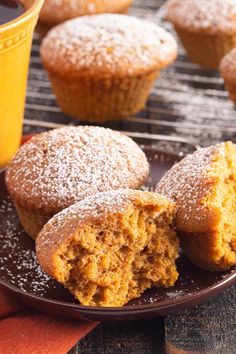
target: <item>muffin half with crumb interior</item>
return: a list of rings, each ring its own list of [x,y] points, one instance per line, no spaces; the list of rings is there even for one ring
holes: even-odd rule
[[[81,16],[98,14],[103,13],[121,13],[126,14],[133,1],[134,0],[119,0],[117,1],[111,0],[50,0],[45,0],[41,11],[39,16],[39,20],[35,30],[40,34],[41,37],[45,36],[50,29],[58,24],[77,17]],[[23,4],[28,4],[32,0],[22,0]]]
[[[177,53],[177,47],[174,38],[164,30],[156,25],[140,19],[123,15],[111,14],[87,16],[68,21],[52,29],[44,39],[41,48],[41,58],[50,80],[58,102],[63,112],[75,118],[92,122],[101,122],[124,119],[136,113],[145,106],[148,97],[155,80],[160,75],[160,70],[168,66],[175,60]]]
[[[234,48],[223,58],[220,64],[220,73],[224,80],[226,90],[229,92],[229,96],[236,106],[236,48]]]
[[[78,127],[68,127],[53,130],[37,135],[21,147],[15,157],[6,169],[6,185],[17,210],[21,222],[27,234],[35,238],[45,223],[55,214],[67,207],[95,193],[114,189],[125,188],[137,189],[143,184],[149,174],[149,166],[145,155],[138,145],[130,138],[118,132],[103,128],[90,126],[82,126]]]
[[[236,46],[236,0],[170,0],[167,3],[167,19],[173,24],[178,35],[188,55],[192,61],[209,69],[218,69],[221,60],[227,52]]]
[[[212,271],[224,271],[236,264],[236,166],[236,149],[231,142],[227,142],[199,150],[183,159],[183,160],[172,167],[161,180],[157,186],[156,191],[170,198],[176,202],[178,210],[176,224],[182,244],[185,253],[191,261],[201,268]]]
[[[175,207],[173,203],[164,197],[148,192],[125,190],[117,190],[94,195],[64,210],[52,218],[43,228],[36,241],[36,249],[38,261],[45,272],[64,285],[84,306],[122,306],[130,300],[140,296],[143,291],[153,286],[171,287],[178,278],[175,261],[178,256],[178,240],[175,233],[173,223],[175,212]]]

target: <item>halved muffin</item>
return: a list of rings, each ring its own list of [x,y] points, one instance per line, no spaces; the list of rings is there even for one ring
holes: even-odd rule
[[[144,290],[153,286],[171,287],[179,276],[174,262],[178,256],[178,248],[179,244],[174,229],[173,222],[175,214],[175,207],[173,203],[164,197],[153,193],[130,190],[117,190],[94,195],[64,210],[52,218],[43,228],[36,241],[37,256],[41,266],[48,274],[61,283],[84,305],[93,306],[122,306],[130,300],[139,296]]]
[[[196,151],[194,154],[188,156],[174,166],[166,173],[157,186],[156,191],[170,198],[176,202],[178,208],[176,224],[184,251],[190,260],[201,268],[212,271],[223,271],[231,267],[236,264],[236,149],[231,142],[227,142]]]

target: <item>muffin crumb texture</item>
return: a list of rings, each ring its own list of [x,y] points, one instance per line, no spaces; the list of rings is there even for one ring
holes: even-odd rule
[[[176,202],[178,208],[177,217],[177,228],[185,253],[195,264],[204,269],[215,271],[221,271],[229,268],[236,264],[236,206],[235,202],[236,196],[236,150],[234,146],[231,142],[227,142],[199,150],[192,155],[190,155],[174,166],[162,179],[157,186],[156,191],[170,198]]]
[[[92,306],[121,306],[140,295],[144,290],[153,286],[160,286],[169,287],[173,285],[178,277],[175,261],[178,255],[178,241],[173,228],[173,219],[175,212],[174,205],[162,196],[154,195],[148,192],[119,190],[107,193],[103,193],[90,197],[55,216],[42,230],[37,240],[37,254],[40,264],[46,272],[64,285],[83,305]]]

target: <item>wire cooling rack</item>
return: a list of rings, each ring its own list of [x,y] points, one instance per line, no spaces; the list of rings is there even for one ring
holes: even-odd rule
[[[203,146],[226,140],[234,140],[236,136],[236,115],[233,104],[228,98],[228,94],[224,89],[223,81],[217,72],[204,70],[197,65],[190,62],[186,56],[183,48],[179,44],[179,58],[170,68],[162,72],[153,89],[146,107],[137,115],[129,118],[124,122],[105,124],[105,126],[122,131],[134,138],[146,143],[151,143],[168,149],[179,150],[195,148],[197,144]],[[57,104],[46,74],[42,67],[39,54],[40,42],[39,38],[35,34],[32,49],[27,95],[24,131],[26,133],[36,132],[66,124],[77,125],[82,123],[63,114]],[[163,20],[163,0],[134,0],[134,4],[129,14],[146,19],[161,25],[174,34],[171,25]]]

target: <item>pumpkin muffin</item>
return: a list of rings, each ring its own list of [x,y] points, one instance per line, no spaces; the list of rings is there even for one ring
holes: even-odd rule
[[[208,69],[218,69],[221,60],[227,52],[236,46],[236,0],[171,0],[167,4],[167,19],[173,24],[178,35],[188,55],[192,61]]]
[[[176,202],[178,210],[176,224],[185,254],[195,264],[201,268],[212,271],[224,271],[236,264],[236,150],[234,146],[231,142],[227,142],[199,150],[185,158],[170,169],[157,185],[156,191],[170,198]]]
[[[220,64],[220,71],[221,75],[223,78],[225,83],[225,87],[228,92],[231,99],[234,103],[236,106],[236,49],[232,49],[222,60]]]
[[[15,157],[6,169],[6,184],[11,197],[14,203],[23,227],[28,235],[35,239],[38,233],[46,222],[55,214],[67,207],[95,193],[114,189],[125,188],[137,189],[143,184],[149,173],[149,167],[145,154],[133,140],[118,132],[103,128],[90,126],[80,126],[57,129],[37,135],[21,147]]]
[[[36,241],[36,250],[39,263],[46,273],[64,285],[84,306],[122,306],[130,300],[139,296],[144,290],[154,286],[171,287],[178,278],[175,262],[178,255],[178,241],[173,226],[173,221],[175,213],[175,205],[163,196],[148,192],[125,190],[117,190],[94,195],[70,207],[53,217],[43,228]]]
[[[120,0],[116,1],[112,0],[45,0],[41,11],[39,17],[39,21],[36,27],[36,31],[40,34],[41,37],[45,36],[50,29],[58,24],[77,17],[81,16],[98,14],[103,13],[121,13],[125,14],[128,13],[128,10],[133,1],[134,0]],[[31,3],[31,0],[23,0],[22,2],[25,4]]]
[[[68,21],[52,29],[42,42],[41,53],[42,62],[47,72],[59,104],[63,112],[75,118],[87,121],[98,122],[123,119],[138,112],[145,104],[155,79],[159,76],[160,70],[173,62],[177,54],[176,42],[171,35],[161,28],[149,22],[132,17],[114,14],[107,14],[82,17]]]

